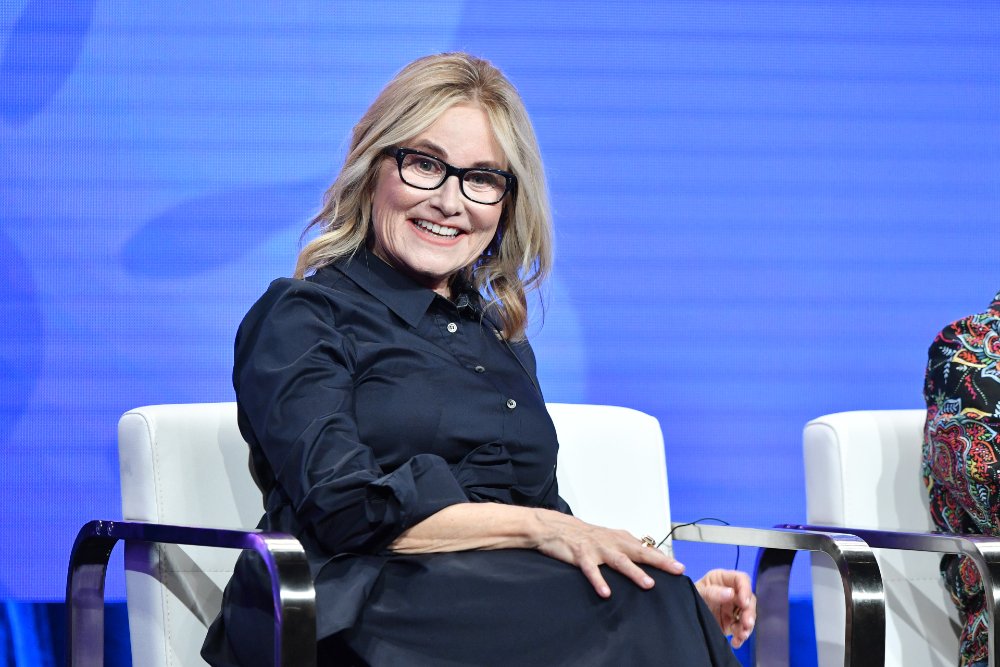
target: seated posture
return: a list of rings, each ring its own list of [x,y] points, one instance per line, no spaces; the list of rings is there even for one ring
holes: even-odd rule
[[[292,533],[307,551],[317,597],[317,651],[321,665],[617,665],[736,666],[731,647],[747,640],[755,621],[755,603],[746,574],[714,569],[696,584],[683,575],[683,565],[625,532],[575,519],[556,485],[557,438],[536,378],[534,355],[525,339],[526,293],[544,279],[550,265],[551,225],[540,155],[529,118],[515,89],[499,71],[483,60],[459,53],[425,57],[407,66],[390,82],[355,126],[345,163],[313,223],[319,232],[301,251],[294,279],[277,279],[247,314],[236,335],[234,378],[240,428],[250,448],[253,472],[264,498],[262,529]],[[249,551],[241,556],[202,651],[215,667],[271,664],[273,615],[267,574],[259,558]],[[607,456],[615,456],[615,442],[607,442]]]
[[[1000,370],[1000,296],[999,292],[987,311],[964,318],[947,326],[938,334],[930,348],[924,390],[927,412],[923,450],[923,477],[930,495],[930,509],[936,526],[946,532],[1000,535]],[[986,666],[988,656],[986,603],[981,581],[975,564],[969,558],[947,555],[942,558],[941,569],[948,590],[960,613],[964,626],[961,637],[960,665]]]

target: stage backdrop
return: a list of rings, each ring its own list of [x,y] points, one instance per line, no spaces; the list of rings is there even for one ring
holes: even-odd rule
[[[415,56],[461,48],[494,60],[519,87],[535,122],[547,166],[556,224],[557,269],[549,287],[545,322],[532,328],[547,400],[627,405],[658,416],[665,430],[674,518],[718,517],[737,524],[762,526],[805,519],[800,429],[811,416],[849,409],[919,407],[926,347],[942,325],[986,306],[1000,284],[1000,10],[991,2],[519,2],[125,2],[110,0],[1,0],[0,5],[0,323],[0,598],[53,599],[63,596],[66,556],[78,527],[87,519],[120,517],[115,432],[122,411],[151,403],[231,400],[231,343],[241,316],[272,279],[292,272],[300,232],[338,168],[351,125],[393,73]],[[732,563],[733,550],[685,557],[692,571]]]

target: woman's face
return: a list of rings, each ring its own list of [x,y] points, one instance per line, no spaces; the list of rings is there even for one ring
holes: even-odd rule
[[[442,186],[434,190],[420,190],[401,181],[394,158],[385,158],[380,163],[373,195],[374,254],[417,282],[449,298],[448,282],[455,273],[475,262],[495,236],[503,204],[485,205],[471,201],[462,194],[457,176],[448,177]],[[459,104],[450,108],[422,133],[403,143],[400,147],[416,149],[439,158],[456,167],[483,167],[503,170],[506,166],[485,113],[478,105]]]

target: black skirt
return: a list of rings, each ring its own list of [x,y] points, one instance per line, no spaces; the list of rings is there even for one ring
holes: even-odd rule
[[[579,569],[530,550],[500,550],[389,557],[353,628],[320,640],[320,667],[347,665],[455,667],[464,666],[558,666],[653,665],[687,667],[739,665],[720,629],[689,578],[646,568],[657,584],[647,591],[605,566],[601,569],[613,592],[609,599],[600,599]],[[227,637],[226,653],[242,667],[270,664],[270,653],[260,643],[269,633],[252,637]]]

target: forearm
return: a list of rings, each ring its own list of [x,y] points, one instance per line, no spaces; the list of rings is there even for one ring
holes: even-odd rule
[[[393,551],[407,554],[475,550],[510,549],[519,548],[534,549],[545,555],[578,567],[601,597],[608,598],[612,593],[598,566],[606,565],[629,578],[637,585],[646,589],[653,587],[655,581],[638,565],[643,563],[674,574],[681,574],[685,567],[659,550],[645,546],[639,539],[622,530],[615,530],[589,524],[573,516],[552,510],[491,503],[459,503],[444,508],[403,532],[389,547]]]
[[[405,554],[522,548],[538,548],[541,530],[540,512],[550,512],[533,508],[495,503],[459,503],[444,508],[403,532],[390,546],[391,551]]]

